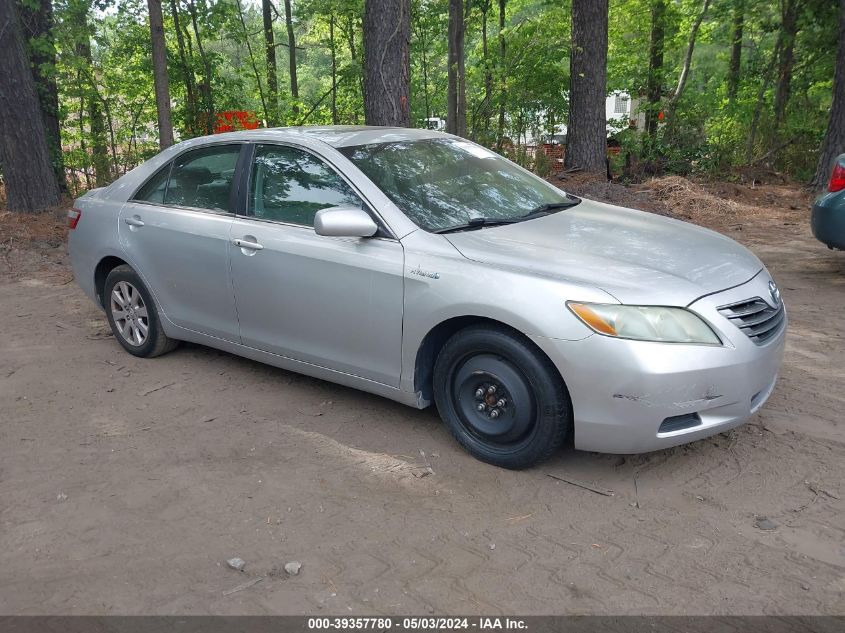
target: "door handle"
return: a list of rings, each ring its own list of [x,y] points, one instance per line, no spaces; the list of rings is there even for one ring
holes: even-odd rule
[[[264,246],[256,242],[246,240],[242,239],[234,239],[232,243],[239,247],[254,250],[263,250]]]
[[[143,227],[145,224],[138,215],[126,218],[125,219],[125,223],[131,227]]]

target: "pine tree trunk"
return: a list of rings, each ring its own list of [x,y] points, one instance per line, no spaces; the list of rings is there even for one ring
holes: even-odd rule
[[[727,93],[729,101],[734,101],[737,95],[741,74],[741,65],[743,37],[745,9],[744,4],[744,0],[736,0],[733,8],[732,25],[732,32],[731,55],[729,67]]]
[[[85,90],[88,109],[88,115],[92,154],[92,162],[94,169],[96,187],[103,187],[111,181],[111,164],[109,158],[106,136],[106,127],[100,102],[100,97],[95,83],[96,79],[93,73],[93,58],[89,39],[90,35],[87,19],[87,6],[83,14],[76,17],[80,20],[79,24],[83,26],[81,35],[76,45],[76,53],[83,61],[84,71],[80,71],[78,78],[83,90]]]
[[[778,58],[782,43],[782,33],[776,41],[772,53],[771,58],[762,76],[757,95],[755,108],[752,115],[746,151],[746,161],[751,164],[753,157],[757,132],[762,113],[766,92],[770,84],[774,68]]]
[[[368,125],[380,125],[409,127],[411,123],[409,106],[410,86],[409,48],[410,44],[410,0],[365,0],[363,31],[364,37],[364,100],[365,120]]]
[[[267,125],[271,127],[278,125],[279,98],[275,40],[273,28],[272,5],[272,0],[262,0],[262,11],[265,48],[266,65],[267,69],[268,103],[268,117]]]
[[[482,56],[484,71],[484,101],[482,110],[483,124],[483,128],[485,132],[489,132],[492,94],[492,85],[493,81],[489,55],[488,28],[488,17],[491,4],[490,0],[484,0],[482,7]]]
[[[675,135],[677,128],[676,109],[685,89],[689,76],[693,54],[699,30],[709,8],[711,0],[704,0],[701,11],[692,26],[677,85],[669,101],[667,108],[667,127],[665,137],[670,142],[674,141]]]
[[[470,0],[466,0],[466,9],[462,11],[460,24],[461,32],[460,50],[458,56],[458,111],[457,109],[458,121],[457,134],[462,137],[467,137],[467,112],[466,89],[465,50],[466,31],[470,5]]]
[[[101,187],[110,183],[112,179],[111,167],[106,136],[106,126],[102,111],[97,94],[92,91],[89,96],[88,103],[88,112],[92,145],[92,160],[95,172],[95,182],[97,187]]]
[[[820,153],[817,169],[811,185],[817,190],[822,190],[826,185],[831,173],[835,159],[840,154],[845,153],[845,0],[839,0],[840,11],[839,20],[839,36],[834,76],[833,99],[828,125]]]
[[[7,208],[11,211],[36,212],[57,205],[60,200],[60,191],[51,157],[43,114],[25,45],[24,38],[15,3],[11,0],[0,0],[0,108],[0,161],[6,186]]]
[[[60,132],[58,91],[55,72],[56,56],[53,34],[54,21],[52,5],[52,0],[39,0],[37,6],[18,0],[18,10],[24,37],[29,42],[28,51],[32,72],[41,106],[52,160],[60,188],[63,192],[67,191]]]
[[[291,95],[293,102],[292,112],[295,120],[298,116],[299,110],[298,104],[299,96],[297,74],[297,63],[295,37],[292,21],[292,10],[290,0],[284,0],[285,13],[285,17],[288,39],[289,63],[289,68]]]
[[[259,97],[262,105],[263,117],[265,122],[271,119],[260,75],[250,41],[250,37],[243,11],[241,0],[236,0],[236,5],[240,22],[242,27],[243,35],[253,73],[259,93]]]
[[[791,82],[794,63],[794,48],[798,25],[798,16],[800,5],[798,0],[784,0],[782,13],[781,36],[782,44],[778,61],[778,76],[774,104],[774,128],[776,132],[785,120],[787,104],[791,95]]]
[[[498,29],[499,57],[498,61],[499,83],[499,96],[496,147],[497,151],[501,151],[504,140],[505,119],[507,96],[506,65],[506,43],[504,34],[504,30],[506,21],[506,0],[499,0]]]
[[[682,64],[682,68],[679,77],[678,83],[670,101],[669,107],[671,112],[673,113],[683,93],[689,76],[693,54],[698,32],[709,8],[710,4],[710,0],[704,0],[702,9],[692,26],[688,40],[688,44]]]
[[[446,132],[460,136],[466,136],[466,113],[464,101],[465,96],[464,81],[465,70],[464,65],[465,25],[464,17],[463,0],[449,0],[448,37],[448,75]]]
[[[585,171],[598,173],[606,172],[606,121],[605,114],[607,49],[608,43],[608,0],[573,0],[572,11],[572,36],[570,58],[570,101],[565,164],[566,168],[579,168]]]
[[[151,36],[153,68],[155,92],[159,133],[159,144],[162,150],[173,145],[174,141],[171,112],[169,82],[165,40],[164,36],[161,0],[148,0],[148,6]]]
[[[345,28],[341,27],[343,31],[343,35],[346,39],[349,50],[352,66],[356,69],[357,81],[357,85],[363,102],[364,99],[364,77],[363,64],[359,65],[358,50],[356,46],[355,36],[356,30],[355,25],[356,21],[353,14],[345,14]],[[354,108],[352,112],[352,122],[357,125],[360,121],[360,112],[358,108]]]
[[[215,120],[216,119],[214,111],[212,87],[211,86],[212,70],[210,62],[206,54],[199,31],[198,20],[195,2],[194,0],[188,0],[188,7],[195,38],[199,55],[202,62],[204,71],[203,82],[200,87],[200,92],[203,94],[205,107],[205,130],[207,134],[212,134],[214,130]]]
[[[665,0],[652,0],[651,7],[651,16],[652,16],[647,87],[647,107],[645,115],[645,131],[650,137],[654,137],[657,131],[662,94],[664,45],[665,15],[666,7]]]
[[[425,118],[426,120],[432,117],[430,101],[429,76],[429,62],[426,52],[428,44],[426,29],[418,24],[418,37],[420,41],[421,63],[423,82],[423,92],[425,108]]]
[[[83,156],[87,156],[87,148],[84,123],[85,117],[85,102],[86,96],[83,90],[79,94],[79,107],[77,113],[77,117],[79,138],[80,150]],[[87,161],[81,165],[81,170],[85,177],[85,186],[89,189],[93,188],[93,183]],[[74,188],[76,196],[76,184],[74,181]]]
[[[357,48],[355,44],[355,21],[352,14],[346,15],[347,28],[346,35],[351,59],[353,66],[357,66],[358,59]],[[358,73],[358,84],[362,100],[364,100],[364,77],[363,66]],[[357,108],[353,110],[353,123],[359,124],[359,112]]]
[[[117,150],[114,127],[114,120],[111,113],[110,99],[104,98],[100,94],[100,100],[103,106],[106,120],[108,125],[109,143],[112,160],[112,177],[116,179],[119,175],[119,163],[117,154]]]
[[[183,72],[186,92],[186,127],[189,135],[196,133],[197,123],[197,114],[198,110],[196,101],[195,78],[192,65],[186,53],[185,42],[177,4],[175,0],[170,0],[171,15],[173,20],[180,60]]]
[[[335,15],[331,12],[329,23],[329,37],[331,60],[331,84],[332,88],[331,101],[331,106],[332,124],[337,125],[339,121],[338,117],[337,102],[337,61],[336,50],[335,27]]]

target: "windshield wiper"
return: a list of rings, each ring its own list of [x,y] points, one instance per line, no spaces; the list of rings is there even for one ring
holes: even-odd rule
[[[463,224],[456,225],[432,231],[434,233],[441,234],[476,229],[488,226],[496,226],[500,225],[511,224],[522,221],[522,218],[492,218],[476,217]]]
[[[514,217],[496,218],[489,218],[479,217],[470,219],[468,222],[432,231],[434,233],[442,234],[467,230],[478,229],[483,227],[504,225],[517,223],[551,214],[557,211],[575,206],[581,202],[581,199],[572,196],[565,202],[548,203],[540,205],[523,215]]]
[[[573,198],[565,202],[546,203],[536,207],[520,218],[522,220],[530,219],[564,209],[570,208],[580,204],[581,199],[572,197]]]

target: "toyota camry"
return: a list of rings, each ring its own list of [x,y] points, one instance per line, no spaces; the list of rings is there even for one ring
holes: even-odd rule
[[[132,355],[155,358],[186,340],[383,396],[421,409],[434,403],[448,430],[474,457],[507,468],[525,468],[551,456],[569,441],[577,449],[617,453],[647,452],[695,440],[738,426],[762,406],[774,388],[783,353],[787,317],[776,283],[755,255],[723,235],[680,221],[572,196],[480,145],[435,131],[376,127],[308,127],[238,132],[188,140],[165,150],[111,184],[80,197],[69,214],[69,245],[74,275],[85,293],[103,309],[119,344]]]

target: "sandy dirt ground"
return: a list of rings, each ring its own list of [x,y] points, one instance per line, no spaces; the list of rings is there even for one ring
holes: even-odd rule
[[[791,318],[786,358],[780,382],[767,406],[740,429],[683,447],[640,456],[611,456],[565,450],[550,462],[527,472],[510,472],[482,464],[458,449],[432,410],[416,411],[386,400],[190,344],[156,360],[139,360],[123,352],[110,334],[104,316],[71,281],[60,230],[4,225],[0,272],[0,613],[6,614],[429,614],[845,614],[845,253],[830,252],[810,237],[807,196],[789,187],[723,185],[692,193],[695,206],[676,199],[687,181],[652,184],[635,190],[573,181],[563,186],[629,204],[677,214],[717,228],[754,249],[779,281]],[[609,497],[549,476],[570,478],[615,493]],[[226,567],[234,555],[247,561],[243,573]],[[293,560],[302,564],[300,574],[289,577],[282,568]],[[725,196],[738,202],[723,208],[715,204]]]

